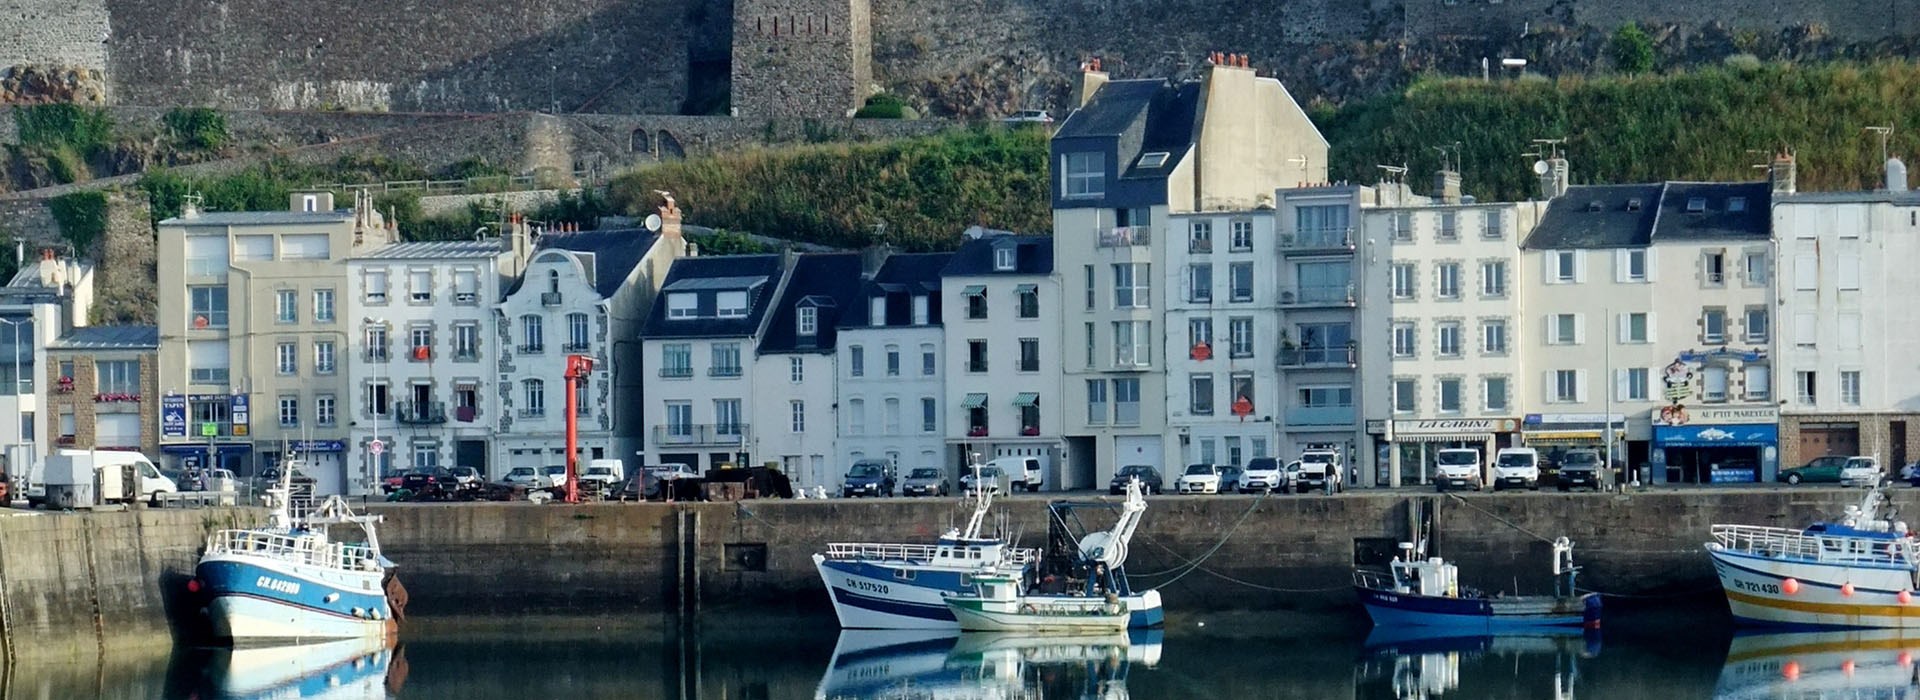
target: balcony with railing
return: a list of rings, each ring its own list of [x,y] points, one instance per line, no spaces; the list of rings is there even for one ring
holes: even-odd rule
[[[1103,230],[1099,233],[1096,247],[1103,248],[1143,247],[1151,245],[1151,228],[1147,226],[1123,226]]]
[[[561,293],[557,292],[542,292],[540,298],[542,305],[548,307],[554,307],[561,306],[563,302],[563,297]]]
[[[741,445],[748,428],[748,424],[674,424],[653,426],[654,445]]]
[[[737,365],[732,366],[715,366],[710,368],[708,374],[711,377],[740,377],[742,374],[742,368]]]
[[[676,379],[681,379],[690,378],[694,375],[691,366],[667,366],[659,369],[659,375],[661,378]]]
[[[1357,366],[1357,345],[1349,343],[1338,347],[1325,347],[1303,346],[1295,347],[1283,346],[1280,352],[1278,366],[1287,369],[1353,368]]]
[[[1355,247],[1352,228],[1320,228],[1318,229],[1299,229],[1283,232],[1279,236],[1279,247],[1284,253],[1295,254],[1299,253],[1352,252]]]
[[[444,402],[436,401],[424,402],[400,402],[395,404],[394,415],[395,421],[402,424],[417,425],[429,425],[446,423],[447,417]]]
[[[1190,238],[1189,243],[1189,253],[1211,253],[1213,250],[1213,241],[1209,238],[1200,239],[1198,238]]]
[[[1351,406],[1289,406],[1285,412],[1285,420],[1288,425],[1299,426],[1349,426],[1354,423],[1355,409]]]
[[[1281,306],[1294,308],[1317,307],[1351,307],[1357,305],[1357,291],[1354,285],[1350,283],[1342,285],[1302,285],[1289,288],[1283,287],[1279,293]]]

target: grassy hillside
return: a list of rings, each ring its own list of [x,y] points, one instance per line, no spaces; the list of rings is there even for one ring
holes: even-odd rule
[[[1359,182],[1375,181],[1380,164],[1409,164],[1416,188],[1425,189],[1439,162],[1435,146],[1460,142],[1466,189],[1483,198],[1524,198],[1536,190],[1525,153],[1533,138],[1564,137],[1576,182],[1627,182],[1661,180],[1757,179],[1763,174],[1751,166],[1766,160],[1766,153],[1784,146],[1797,150],[1801,190],[1861,188],[1877,184],[1881,168],[1878,137],[1863,130],[1868,125],[1894,125],[1892,154],[1920,156],[1920,64],[1889,63],[1806,66],[1755,63],[1665,75],[1481,83],[1475,80],[1423,80],[1401,93],[1351,104],[1317,119],[1331,144],[1334,177]]]

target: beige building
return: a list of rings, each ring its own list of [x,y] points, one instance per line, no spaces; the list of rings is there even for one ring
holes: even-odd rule
[[[344,456],[352,415],[345,406],[351,395],[345,355],[356,345],[350,322],[341,313],[346,258],[396,242],[397,236],[363,194],[352,209],[336,209],[329,193],[295,193],[286,212],[200,212],[191,203],[181,215],[161,222],[157,240],[160,421],[160,447],[172,464],[215,462],[244,476],[277,464],[294,453],[310,460],[307,472],[319,493],[343,493],[348,483],[364,483],[368,475],[349,472]]]

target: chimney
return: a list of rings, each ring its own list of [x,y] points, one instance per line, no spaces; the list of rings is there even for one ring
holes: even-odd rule
[[[1075,76],[1073,88],[1076,106],[1085,106],[1108,80],[1110,75],[1102,70],[1100,59],[1094,58],[1082,63],[1080,72]]]
[[[885,242],[865,247],[861,252],[863,277],[872,278],[887,259],[893,252],[891,245]]]
[[[1775,155],[1769,167],[1769,178],[1774,194],[1790,194],[1796,192],[1796,167],[1795,156],[1790,152],[1782,152]]]
[[[1539,181],[1541,198],[1549,201],[1565,194],[1569,185],[1569,165],[1566,159],[1558,157],[1554,157],[1538,162],[1544,166],[1544,172],[1536,171]]]
[[[1443,169],[1435,173],[1434,186],[1432,196],[1444,204],[1459,204],[1461,200],[1461,177],[1459,173],[1451,170]]]
[[[1903,162],[1897,157],[1889,157],[1885,165],[1885,189],[1891,192],[1904,192],[1907,188],[1907,169]]]

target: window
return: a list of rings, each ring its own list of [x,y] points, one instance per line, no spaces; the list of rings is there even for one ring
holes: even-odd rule
[[[1861,372],[1857,370],[1841,370],[1840,374],[1840,400],[1843,405],[1856,407],[1861,405]]]
[[[1483,377],[1482,382],[1484,407],[1487,412],[1503,412],[1509,409],[1509,390],[1507,377]]]
[[[1649,319],[1651,314],[1644,312],[1622,313],[1619,317],[1618,341],[1624,344],[1642,344],[1650,342],[1652,337],[1651,325]]]
[[[521,414],[530,417],[544,416],[546,399],[544,383],[541,379],[528,379],[523,381],[524,393],[524,407]]]
[[[1150,263],[1124,263],[1112,265],[1115,278],[1114,285],[1114,308],[1145,308],[1150,306]]]
[[[1413,213],[1406,211],[1400,211],[1391,214],[1391,240],[1398,242],[1412,242],[1414,237]]]
[[[1230,377],[1230,389],[1229,396],[1233,403],[1239,403],[1240,399],[1245,399],[1251,407],[1256,401],[1254,379],[1252,372],[1241,371],[1232,373]]]
[[[409,328],[410,352],[411,359],[418,360],[427,360],[432,358],[433,352],[433,328],[429,325],[414,325]]]
[[[1064,198],[1098,197],[1104,195],[1104,154],[1096,152],[1083,152],[1062,154],[1062,194]]]
[[[281,236],[282,260],[327,260],[330,256],[330,242],[328,234],[295,234]]]
[[[228,324],[228,288],[222,284],[210,286],[188,286],[189,300],[189,311],[188,324],[189,328],[226,328]]]
[[[1715,344],[1726,343],[1726,313],[1724,308],[1715,308],[1703,309],[1701,325],[1702,329],[1702,342]]]
[[[386,327],[382,325],[373,325],[365,328],[366,356],[369,362],[386,362],[388,358],[388,351],[389,341]]]
[[[1798,291],[1812,291],[1817,289],[1818,275],[1818,258],[1811,254],[1802,254],[1796,256],[1794,260],[1794,289]]]
[[[478,271],[471,269],[458,269],[453,272],[453,301],[458,304],[470,305],[478,303]]]
[[[1836,286],[1838,290],[1853,291],[1861,289],[1861,262],[1859,253],[1844,250],[1838,254],[1836,274]],[[1847,247],[1843,243],[1843,248]]]
[[[1483,228],[1482,237],[1489,240],[1497,240],[1503,238],[1504,234],[1503,225],[1503,215],[1501,211],[1493,210],[1484,212]]]
[[[271,261],[275,259],[275,237],[271,235],[236,235],[233,240],[232,259],[236,261]],[[209,245],[205,250],[196,245],[203,239],[215,244],[222,243],[217,236],[200,237],[194,236],[188,238],[189,244],[189,255],[198,258],[203,255],[207,258],[214,258],[214,245]],[[189,259],[189,265],[200,261]],[[202,274],[198,270],[189,274]]]
[[[963,290],[963,296],[966,306],[968,319],[979,320],[988,318],[988,306],[986,298],[986,285],[972,285]]]
[[[1488,298],[1501,298],[1507,295],[1507,263],[1503,260],[1489,260],[1481,262],[1481,296]]]
[[[1018,371],[1025,372],[1039,372],[1039,364],[1040,346],[1037,338],[1021,338],[1019,342],[1019,360]]]
[[[1213,288],[1212,273],[1212,264],[1193,264],[1189,266],[1189,288],[1188,301],[1198,303],[1206,303],[1211,301]]]
[[[1113,324],[1114,336],[1114,364],[1118,367],[1150,367],[1151,353],[1150,322],[1142,321],[1120,321]]]
[[[276,345],[276,373],[283,376],[296,374],[298,370],[297,344],[292,342],[281,342]]]
[[[286,324],[297,322],[297,290],[276,290],[276,322]]]
[[[885,362],[886,376],[892,377],[899,376],[901,372],[901,352],[899,347],[895,345],[889,345],[885,347]]]
[[[1704,213],[1706,210],[1706,199],[1703,197],[1691,197],[1687,200],[1686,209],[1687,213]]]
[[[1561,403],[1569,403],[1582,401],[1584,392],[1579,380],[1580,370],[1556,370],[1551,373],[1552,385],[1552,400]]]
[[[896,398],[886,398],[883,403],[884,435],[896,435],[900,433],[901,427],[901,414],[900,401]]]
[[[665,403],[666,432],[670,436],[684,438],[693,436],[693,419],[691,403],[686,401],[670,401]]]
[[[141,394],[139,383],[139,361],[126,360],[122,361],[95,361],[97,393],[129,395],[137,396]],[[72,376],[70,373],[61,376]],[[61,363],[66,366],[71,363]]]
[[[323,426],[333,426],[336,422],[337,404],[336,397],[329,395],[322,395],[315,398],[315,424]]]
[[[321,289],[313,291],[313,305],[314,321],[321,323],[330,323],[335,321],[336,314],[335,303],[335,292],[331,289]]]
[[[1817,396],[1816,389],[1816,374],[1812,371],[1796,371],[1796,399],[1799,404],[1809,406],[1813,405]]]
[[[1757,365],[1749,364],[1742,369],[1745,380],[1746,396],[1747,400],[1765,400],[1770,399],[1770,368],[1765,365]]]
[[[1725,284],[1725,255],[1720,252],[1706,252],[1703,257],[1703,283],[1708,286],[1720,286]]]
[[[1416,335],[1417,331],[1415,323],[1409,322],[1393,323],[1392,330],[1392,355],[1396,358],[1413,358],[1417,355]]]
[[[1701,372],[1702,380],[1702,401],[1712,403],[1724,402],[1728,399],[1729,377],[1729,370],[1724,366],[1712,365],[1703,368]]]
[[[1462,380],[1456,376],[1438,379],[1439,412],[1446,414],[1456,414],[1462,412]]]
[[[1295,208],[1296,245],[1309,248],[1321,248],[1344,247],[1348,244],[1349,206],[1343,205],[1300,206]]]
[[[923,376],[934,376],[937,372],[937,355],[935,347],[931,344],[922,344],[921,349],[922,362],[921,365],[921,372]]]
[[[1508,350],[1507,322],[1503,319],[1490,319],[1481,321],[1482,339],[1482,352],[1486,355],[1505,355]]]
[[[1253,247],[1252,234],[1252,221],[1242,219],[1230,220],[1230,249],[1235,252],[1241,252],[1250,251]]]
[[[1578,320],[1578,314],[1565,313],[1548,316],[1549,330],[1549,344],[1569,345],[1581,343],[1581,335]]]
[[[1746,341],[1750,343],[1762,343],[1767,341],[1769,337],[1769,317],[1766,307],[1762,306],[1746,307],[1744,314],[1744,329]]]
[[[716,294],[716,315],[720,318],[746,318],[748,311],[748,293],[744,291],[723,291]]]
[[[434,469],[438,467],[439,460],[438,445],[433,443],[414,443],[413,448],[413,457],[412,466],[417,469]]]
[[[1096,346],[1097,340],[1096,335],[1097,331],[1095,322],[1084,322],[1083,327],[1085,342],[1085,351],[1084,363],[1086,367],[1091,368],[1096,364]]]
[[[797,317],[797,333],[801,336],[814,336],[817,331],[817,308],[810,306],[798,308]],[[872,319],[878,324],[884,322],[884,318]]]
[[[1213,339],[1211,318],[1201,317],[1199,318],[1190,318],[1188,322],[1189,328],[1189,337],[1188,346],[1193,347],[1202,344],[1213,345]]]
[[[1253,319],[1249,317],[1238,317],[1229,319],[1230,351],[1230,356],[1234,358],[1252,357],[1254,353],[1253,326]]]
[[[1579,266],[1578,251],[1549,251],[1548,256],[1550,267],[1551,279],[1556,283],[1567,284],[1579,282]]]
[[[864,377],[864,350],[862,346],[856,345],[849,346],[849,375],[852,377]]]
[[[1648,280],[1647,253],[1646,249],[1629,249],[1622,251],[1620,260],[1625,264],[1622,274],[1623,281],[1630,282],[1644,282]]]
[[[567,315],[569,334],[569,340],[567,350],[573,352],[584,352],[589,348],[590,344],[589,316],[584,313],[571,313]]]
[[[856,398],[848,401],[848,412],[847,435],[861,435],[865,433],[865,400]]]
[[[425,303],[431,301],[433,289],[431,271],[425,270],[410,270],[408,275],[409,279],[409,301],[413,303]]]
[[[1747,286],[1763,287],[1767,285],[1770,278],[1767,255],[1763,252],[1748,252],[1744,257],[1744,279]]]
[[[1352,407],[1352,390],[1350,386],[1319,386],[1317,387],[1303,387],[1297,390],[1298,405],[1305,407]]]
[[[1140,380],[1136,378],[1113,379],[1113,390],[1115,409],[1114,421],[1116,425],[1129,426],[1138,425],[1140,421]]]
[[[210,340],[208,341],[189,341],[188,345],[190,374],[190,382],[201,384],[226,384],[229,379],[229,351],[228,342],[224,340]]]
[[[544,353],[543,317],[529,314],[522,317],[522,327],[523,343],[521,350],[527,353]]]
[[[667,318],[672,319],[689,319],[698,317],[698,295],[688,292],[667,294]]]
[[[1461,326],[1460,322],[1444,321],[1436,324],[1437,353],[1439,357],[1448,358],[1461,356]]]
[[[790,432],[795,433],[805,433],[805,428],[806,411],[804,401],[796,400],[790,401]]]
[[[1229,265],[1230,278],[1230,300],[1234,302],[1247,302],[1253,299],[1253,262],[1237,262]]]
[[[928,397],[922,397],[920,401],[921,411],[921,432],[926,433],[935,433],[938,429],[937,414],[938,410],[936,398]]]
[[[1458,212],[1453,210],[1446,210],[1438,213],[1438,224],[1437,239],[1444,241],[1458,240],[1457,216]]]
[[[737,399],[715,399],[714,403],[715,417],[715,433],[722,436],[737,437],[742,434],[742,423],[741,400]]]
[[[1444,262],[1436,264],[1436,274],[1437,294],[1439,299],[1458,299],[1460,295],[1460,265],[1456,262]]]
[[[1747,211],[1747,201],[1745,197],[1729,197],[1726,204],[1726,211],[1732,213]]]
[[[455,360],[477,360],[477,350],[479,334],[479,324],[472,322],[463,322],[452,325],[453,339],[453,352]]]
[[[315,341],[314,346],[314,370],[316,374],[325,375],[335,374],[336,368],[336,346],[334,341]]]
[[[1415,265],[1411,263],[1394,263],[1391,268],[1391,293],[1393,298],[1397,300],[1409,300],[1415,297]]]
[[[365,412],[375,416],[383,416],[388,415],[390,406],[389,393],[389,385],[384,381],[378,381],[367,384]]]
[[[717,342],[712,344],[710,351],[711,357],[710,376],[719,377],[739,377],[742,372],[740,348],[740,344],[736,342]]]
[[[364,275],[365,301],[370,304],[383,304],[387,302],[388,286],[388,280],[386,270],[367,270]]]
[[[1189,381],[1190,407],[1191,414],[1198,416],[1212,415],[1214,410],[1214,378],[1212,374],[1192,374]]]
[[[1628,368],[1615,371],[1617,384],[1615,394],[1616,400],[1627,401],[1645,401],[1650,399],[1649,370],[1645,368]]]
[[[1410,414],[1416,412],[1416,399],[1417,383],[1414,379],[1402,378],[1395,378],[1392,385],[1393,412],[1403,414]]]
[[[667,378],[683,378],[692,376],[691,359],[691,344],[683,343],[676,343],[662,345],[661,376]]]
[[[911,323],[915,325],[926,325],[930,323],[930,295],[912,295],[911,300]]]
[[[1088,379],[1086,383],[1088,406],[1087,422],[1091,425],[1104,425],[1107,421],[1108,410],[1107,391],[1107,382],[1103,379]]]
[[[968,362],[967,367],[969,372],[980,373],[988,371],[988,348],[987,341],[983,339],[969,339],[968,344]]]
[[[1094,265],[1084,265],[1083,270],[1084,278],[1085,282],[1084,301],[1085,308],[1090,310],[1095,308],[1096,304],[1097,290]]]
[[[1016,249],[1011,246],[1002,246],[994,249],[994,266],[997,271],[1009,271],[1015,269],[1016,255]]]
[[[297,397],[283,396],[278,399],[278,423],[280,427],[299,427],[299,401]]]
[[[1189,253],[1207,253],[1212,251],[1211,221],[1202,219],[1189,220]]]
[[[1016,290],[1017,310],[1017,317],[1024,319],[1033,319],[1039,316],[1039,305],[1037,285],[1027,284],[1019,286]]]
[[[791,383],[802,383],[804,380],[804,358],[796,356],[789,358],[789,374]]]

